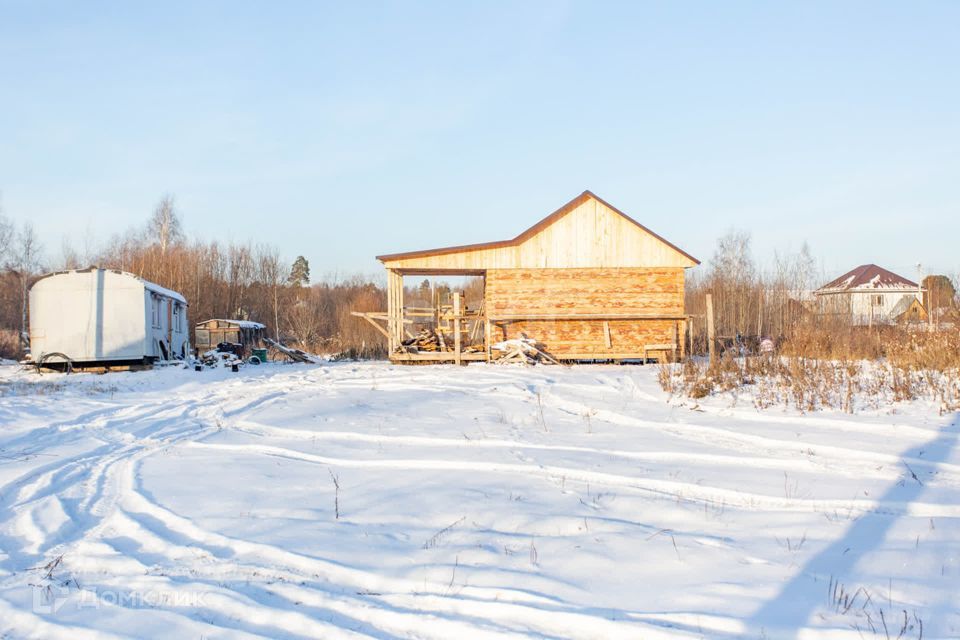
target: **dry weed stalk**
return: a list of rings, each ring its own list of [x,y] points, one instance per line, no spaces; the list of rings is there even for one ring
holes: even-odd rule
[[[711,368],[705,360],[690,358],[680,366],[664,366],[657,372],[661,387],[672,395],[684,395],[694,399],[750,387],[756,404],[760,409],[782,404],[806,412],[827,408],[853,413],[859,405],[881,406],[890,402],[902,402],[925,398],[938,403],[941,414],[960,409],[960,332],[912,332],[895,327],[867,328],[802,327],[782,343],[780,353],[757,356],[738,356],[728,349]]]

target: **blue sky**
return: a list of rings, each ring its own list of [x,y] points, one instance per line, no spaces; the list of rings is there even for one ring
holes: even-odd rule
[[[316,274],[378,273],[376,254],[512,237],[587,188],[706,262],[719,235],[732,228],[749,230],[759,261],[809,243],[825,273],[835,275],[863,262],[876,262],[912,278],[920,261],[928,271],[960,272],[960,2],[440,2],[434,3],[0,2],[0,189],[4,211],[11,219],[32,221],[53,259],[66,236],[79,247],[143,222],[163,193],[175,194],[187,231],[203,237],[274,243],[289,259],[304,253]]]

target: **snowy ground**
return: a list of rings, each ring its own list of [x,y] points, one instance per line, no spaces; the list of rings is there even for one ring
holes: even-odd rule
[[[960,423],[918,403],[860,416],[732,408],[724,397],[693,407],[666,401],[652,367],[412,367],[347,363],[318,366],[251,366],[240,372],[171,369],[107,375],[35,376],[0,366],[0,637],[337,638],[472,638],[514,636],[557,638],[897,638],[933,638],[960,637]]]

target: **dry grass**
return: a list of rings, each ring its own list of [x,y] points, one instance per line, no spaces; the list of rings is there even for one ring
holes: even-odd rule
[[[19,360],[23,354],[17,330],[9,329],[0,329],[0,358],[4,359]]]
[[[760,408],[782,405],[807,412],[828,408],[852,413],[859,408],[879,408],[890,403],[924,399],[934,402],[942,413],[960,410],[960,332],[916,333],[890,327],[880,330],[848,329],[842,332],[808,327],[795,333],[776,355],[737,357],[727,352],[711,368],[704,359],[690,359],[682,365],[664,366],[659,375],[661,386],[670,393],[697,399],[720,393],[749,390],[755,404]]]

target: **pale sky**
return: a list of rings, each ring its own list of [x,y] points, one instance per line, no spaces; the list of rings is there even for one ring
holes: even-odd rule
[[[33,222],[52,260],[66,237],[81,247],[144,221],[163,193],[175,194],[187,232],[202,238],[275,243],[289,260],[303,253],[315,274],[379,273],[376,254],[511,238],[587,188],[706,263],[720,235],[732,228],[749,230],[760,262],[808,242],[826,273],[834,275],[871,261],[915,279],[919,261],[927,272],[960,273],[960,2],[409,2],[0,2],[0,192],[7,217]]]

